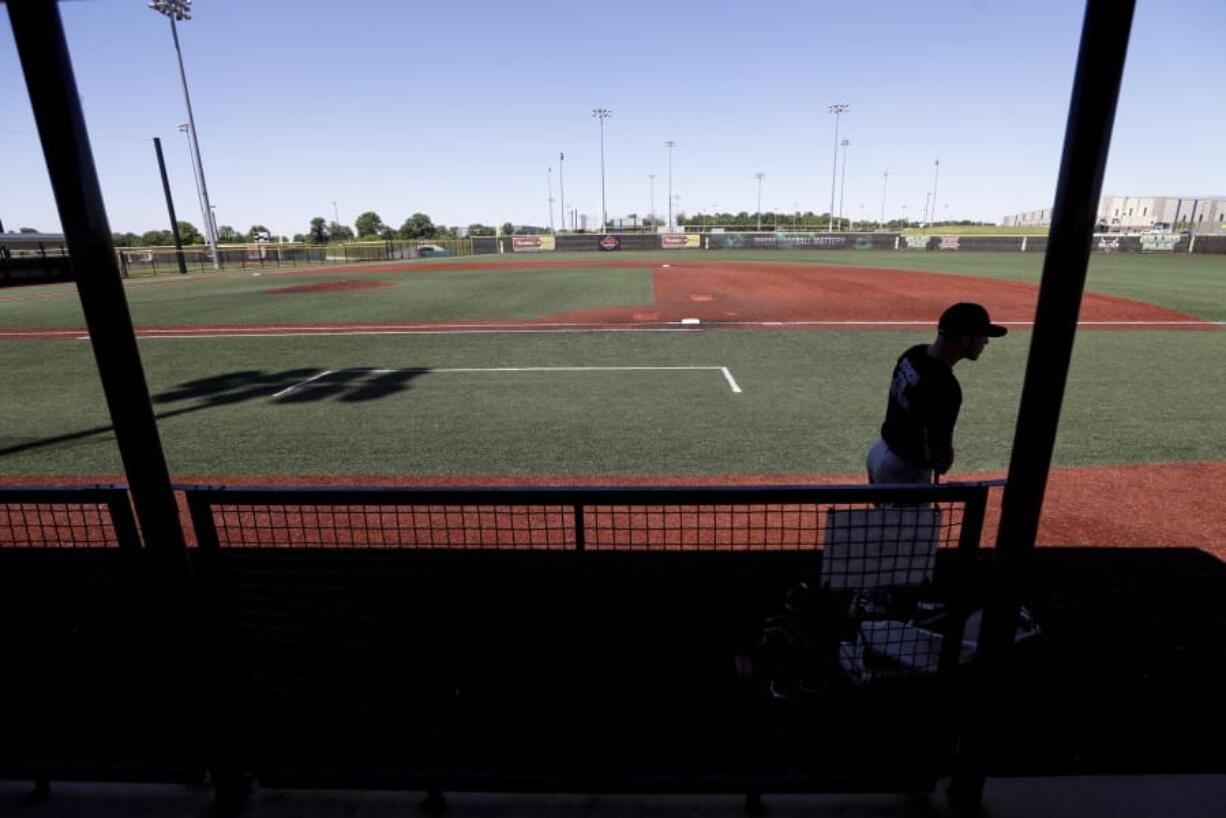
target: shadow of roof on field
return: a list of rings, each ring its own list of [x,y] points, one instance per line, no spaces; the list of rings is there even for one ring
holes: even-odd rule
[[[383,370],[297,368],[276,372],[240,370],[188,381],[152,396],[154,406],[193,401],[188,404],[155,412],[155,419],[162,420],[206,409],[236,404],[254,400],[275,400],[281,403],[312,403],[332,399],[347,403],[358,403],[377,400],[407,389],[409,381],[429,372],[428,368],[395,370]],[[0,436],[0,443],[11,443],[0,448],[0,458],[33,449],[57,447],[101,435],[113,435],[114,427],[108,424],[59,435],[41,438],[26,437],[16,438]]]

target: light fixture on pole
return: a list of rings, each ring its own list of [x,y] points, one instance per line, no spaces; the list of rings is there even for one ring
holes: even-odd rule
[[[607,230],[607,211],[605,195],[605,165],[604,142],[604,120],[611,116],[611,110],[606,108],[596,108],[592,110],[592,116],[598,120],[600,127],[601,174],[602,223],[602,231]]]
[[[935,169],[934,182],[932,193],[932,209],[930,221],[935,223],[935,218],[937,198],[937,187],[939,179],[939,172],[940,162],[939,164],[939,158],[934,160]]]
[[[668,224],[668,230],[675,233],[675,227],[673,219],[673,180],[672,176],[673,162],[672,163],[673,152],[676,142],[672,140],[668,140],[664,143],[668,151],[668,199],[669,203]]]
[[[840,143],[843,149],[843,157],[839,197],[839,207],[840,229],[842,229],[842,225],[844,214],[844,198],[846,175],[846,167],[848,147],[850,143],[848,139],[843,139]]]
[[[336,201],[334,200],[330,203],[332,203],[334,211],[334,224],[337,229],[337,232],[339,232],[340,223],[339,218],[339,213]]]
[[[838,156],[839,140],[838,133],[841,114],[848,111],[850,106],[844,103],[836,103],[829,106],[827,110],[835,115],[834,154],[832,170],[831,196],[830,203],[830,216],[828,222],[828,232],[833,232],[833,221],[835,206],[835,198],[838,164]]]
[[[190,137],[192,144],[199,190],[202,204],[202,215],[206,237],[212,251],[214,269],[221,269],[217,251],[216,231],[212,229],[211,211],[191,104],[177,31],[176,21],[190,20],[191,0],[150,0],[148,7],[166,16],[169,20],[178,61],[181,83],[187,111]]]
[[[931,226],[931,220],[929,208],[930,208],[931,196],[931,191],[927,192],[922,216],[922,221],[924,226],[927,227]]]
[[[758,182],[757,199],[757,231],[761,233],[761,220],[762,216],[761,205],[762,183],[765,174],[761,172],[754,173],[754,175]]]

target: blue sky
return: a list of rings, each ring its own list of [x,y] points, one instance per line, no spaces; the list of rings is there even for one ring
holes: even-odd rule
[[[672,184],[683,212],[756,209],[756,172],[764,172],[762,209],[826,211],[830,201],[834,135],[829,103],[848,102],[839,135],[850,140],[843,210],[850,217],[881,215],[883,171],[890,171],[885,215],[917,218],[933,182],[933,159],[941,158],[938,216],[996,221],[1006,213],[1048,206],[1052,200],[1083,7],[1079,0],[872,0],[856,3],[720,0],[586,4],[551,2],[358,2],[197,0],[192,18],[180,30],[208,185],[220,222],[244,229],[258,222],[286,235],[304,231],[311,216],[331,217],[334,200],[344,223],[371,209],[395,226],[418,210],[443,223],[548,223],[547,167],[558,198],[558,153],[563,150],[566,205],[600,218],[599,132],[589,112],[595,105],[613,109],[605,128],[609,217],[648,211],[654,172],[656,212],[666,211],[667,139],[676,140]],[[1139,0],[1104,192],[1137,195],[1226,194],[1226,47],[1226,5],[1217,0]],[[180,217],[200,224],[187,146],[176,126],[185,119],[168,22],[139,0],[80,0],[61,7],[113,230],[163,229],[166,219],[150,137],[162,136]],[[0,13],[0,215],[6,228],[60,229],[8,23]]]

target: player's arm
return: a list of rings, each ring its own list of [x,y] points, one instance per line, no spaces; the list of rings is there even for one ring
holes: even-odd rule
[[[925,427],[924,432],[925,454],[927,462],[931,465],[937,474],[945,474],[951,467],[954,460],[954,450],[952,444],[952,436],[947,430]]]

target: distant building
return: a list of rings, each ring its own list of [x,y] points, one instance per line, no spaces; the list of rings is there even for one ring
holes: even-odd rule
[[[1111,232],[1137,232],[1154,229],[1179,231],[1187,229],[1199,234],[1215,234],[1226,233],[1226,195],[1212,196],[1127,196],[1105,195],[1100,200],[1096,215],[1099,229]],[[1048,208],[1023,212],[1003,217],[1001,226],[1047,226],[1051,224],[1052,210]]]

